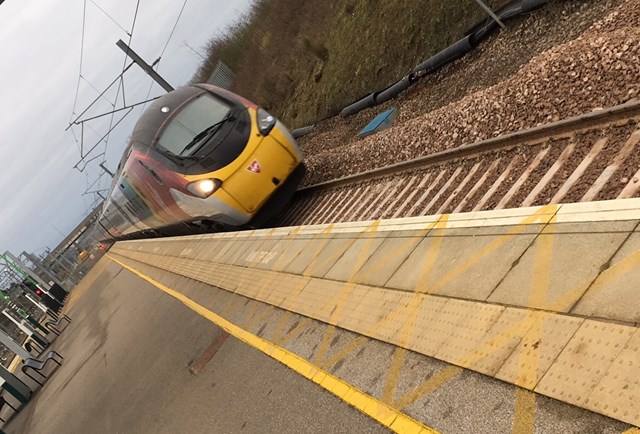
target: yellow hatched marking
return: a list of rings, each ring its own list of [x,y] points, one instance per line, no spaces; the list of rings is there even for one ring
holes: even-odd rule
[[[247,329],[250,329],[262,322],[265,318],[273,313],[275,309],[274,305],[265,304],[258,302],[253,301],[255,304],[260,305],[262,310],[259,314],[255,309],[253,315],[246,317],[243,327]]]
[[[180,301],[187,307],[223,329],[238,339],[266,354],[319,385],[370,417],[396,432],[401,433],[438,433],[433,429],[426,426],[395,409],[321,369],[295,354],[243,329],[197,303],[193,300],[112,257],[110,254],[106,256],[121,266],[162,291]]]
[[[600,274],[594,285],[591,287],[590,291],[598,290],[606,284],[614,280],[623,274],[634,268],[640,260],[640,251],[625,258],[604,272]],[[552,302],[548,301],[546,304],[552,307],[558,306],[566,308],[571,306],[573,298],[569,293]],[[485,347],[496,344],[501,342],[500,336],[496,336],[491,342],[483,344]],[[588,286],[590,282],[586,282],[584,285],[580,285],[572,291],[579,291],[583,292]],[[536,218],[532,219],[532,215],[520,224],[534,223],[538,220]],[[512,329],[507,329],[503,334],[510,333],[516,329],[515,325]],[[406,310],[399,312],[391,312],[394,314],[405,314]],[[465,359],[468,360],[474,360],[473,355]],[[520,405],[526,405],[524,399]],[[387,317],[380,322],[386,322]],[[534,294],[539,294],[536,290]],[[541,255],[539,251],[536,254]],[[502,341],[506,341],[503,337]],[[525,400],[527,397],[524,394]],[[544,299],[546,300],[546,295]]]
[[[462,373],[464,368],[452,365],[451,365],[441,370],[438,374],[437,374],[426,380],[412,391],[397,399],[393,404],[394,407],[401,410],[412,404],[414,402],[423,397],[428,395],[441,386],[445,384]]]
[[[529,305],[542,305],[547,303],[548,287],[553,254],[554,234],[542,234],[538,236],[533,268],[531,287],[529,297]],[[531,374],[536,379],[540,355],[539,343],[544,325],[542,315],[535,315],[535,311],[531,311],[527,314],[534,321],[530,330],[540,330],[539,336],[533,336],[530,343],[530,351],[526,351],[522,345],[519,355],[518,383],[522,384]],[[525,434],[533,433],[535,428],[535,416],[537,407],[535,394],[526,389],[517,387],[516,390],[513,432]],[[526,372],[525,366],[529,368],[531,372]],[[555,221],[555,217],[550,220],[550,224]]]
[[[324,361],[321,366],[328,368],[332,367],[341,360],[349,356],[349,354],[365,345],[369,338],[366,336],[360,336],[349,343],[336,354],[329,359]],[[370,331],[370,333],[374,333],[381,329],[385,325],[397,317],[401,312],[397,310],[392,312],[376,324]],[[403,252],[414,243],[417,245],[413,239],[410,239],[393,249],[388,255],[392,257]],[[419,237],[423,237],[427,235],[439,221],[439,220],[430,224],[419,232],[417,236]],[[371,263],[374,265],[387,259],[385,258],[381,258]],[[351,279],[353,279],[359,270],[359,268],[352,273]],[[328,306],[329,303],[325,303],[321,308],[322,309]]]
[[[395,396],[398,384],[402,373],[402,369],[404,365],[407,350],[398,346],[394,352],[394,353],[391,365],[384,387],[382,395],[382,401],[391,405]]]
[[[391,319],[400,315],[406,315],[407,313],[414,312],[415,317],[415,311],[419,308],[423,295],[416,292],[413,302],[408,306],[404,307],[402,306],[396,309],[380,321],[373,329],[378,330]],[[498,345],[504,345],[508,340],[508,334],[518,327],[514,326],[509,329],[505,330],[503,334],[497,336],[493,339],[485,343],[484,347],[489,348]],[[540,214],[544,214],[550,207],[544,207],[535,214],[524,219],[519,225],[524,225],[533,223],[545,216],[540,216]],[[419,391],[425,388],[428,390],[435,390],[430,388],[435,384],[438,388],[440,384],[444,384],[437,381],[428,381],[426,387],[415,389]],[[507,239],[523,230],[523,226],[520,226],[515,228],[510,235],[501,236]],[[470,362],[479,358],[479,356],[470,354],[463,360],[463,364]],[[444,378],[447,382],[447,375],[440,375],[433,380],[436,380]],[[465,270],[459,267],[456,271],[461,272]],[[328,345],[329,339],[325,339],[325,345]],[[438,222],[433,222],[432,227],[436,225]],[[445,374],[449,374],[449,371],[445,371]],[[405,331],[411,328],[404,328]],[[407,323],[412,324],[411,320]],[[408,399],[405,397],[404,402]],[[557,207],[553,207],[554,211]]]
[[[340,351],[330,358],[324,361],[321,367],[328,369],[330,368],[351,354],[355,350],[360,348],[365,345],[370,338],[366,336],[361,335],[354,339],[343,347]]]
[[[538,222],[545,223],[550,219],[549,214],[555,214],[560,206],[556,205],[548,205],[542,207],[533,214],[524,219],[520,224],[516,225],[505,234],[498,237],[483,247],[480,251],[466,259],[459,265],[441,278],[430,287],[428,291],[430,293],[435,294],[447,284],[456,278],[478,262],[484,257],[498,249],[508,242],[513,237],[521,233],[526,229],[527,225],[533,224]]]
[[[317,363],[315,364],[321,365],[324,359],[329,348],[329,345],[334,336],[335,332],[335,326],[329,324],[326,331],[323,336],[323,338],[316,352],[312,357],[312,362]]]
[[[313,258],[310,263],[307,267],[307,269],[313,269],[317,264],[318,259],[320,254],[329,242],[331,238],[328,238],[322,241],[316,249],[313,255]],[[299,297],[306,285],[306,281],[305,283],[300,285],[297,292],[293,296],[290,300],[286,300],[283,304],[283,308],[290,308]],[[327,226],[320,234],[330,234],[336,224],[332,223]]]
[[[444,232],[448,221],[449,215],[442,215],[435,225],[434,229],[438,232],[434,238],[429,248],[422,266],[422,272],[416,286],[416,292],[427,292],[425,286],[437,257],[441,247],[442,242],[444,239]]]
[[[259,298],[262,296],[263,291],[270,291],[272,285],[278,275],[274,273],[270,275],[270,277],[266,279],[261,279],[261,282],[258,283],[258,287],[260,288],[256,297]],[[276,266],[279,266],[283,264],[283,258],[286,258],[286,254],[293,248],[293,242],[291,242],[283,251],[278,258],[274,261],[273,268],[276,269]],[[261,246],[265,245],[269,241],[271,241],[272,236],[274,233],[275,229],[269,233],[265,242],[260,245]],[[290,236],[295,237],[300,231],[302,227],[298,227],[291,232]]]
[[[621,260],[609,268],[598,275],[591,286],[592,280],[585,281],[567,292],[548,305],[547,309],[559,311],[571,308],[577,299],[587,290],[591,293],[596,292],[615,280],[627,273],[633,270],[640,265],[640,250]]]
[[[535,417],[537,406],[536,396],[534,392],[516,386],[515,405],[515,410],[513,426],[513,433],[520,434],[533,434],[535,430]]]
[[[351,352],[365,345],[368,339],[366,336],[361,336],[350,342],[330,359],[326,360],[319,359],[318,363],[322,362],[321,366],[328,369],[340,361],[348,357]],[[375,332],[381,329],[385,325],[397,317],[403,310],[396,309],[376,324],[370,331]],[[363,258],[363,254],[361,251],[360,260],[356,261],[356,265],[346,286],[349,292],[357,285],[352,281],[362,265],[364,265]],[[414,240],[409,240],[399,246],[387,255],[389,257],[399,255],[406,248],[415,242]],[[426,228],[422,229],[419,233],[422,237],[426,235],[441,221],[439,220],[429,224]],[[317,310],[321,310],[325,308],[333,302],[333,299],[330,299]],[[328,345],[329,340],[323,339],[323,346]],[[380,221],[374,221],[375,227],[376,231]],[[372,231],[371,226],[363,232],[368,232]],[[343,297],[343,301],[347,299],[348,293]],[[343,302],[339,307],[341,310],[344,306]],[[367,252],[366,247],[362,252]],[[329,326],[329,329],[334,328],[334,326]],[[333,336],[333,330],[330,335]],[[383,261],[382,257],[379,261]]]
[[[370,255],[368,253],[375,238],[372,237],[367,239],[365,244],[359,254],[350,277],[342,289],[336,295],[314,310],[314,315],[332,303],[337,303],[335,308],[329,319],[329,325],[316,353],[313,357],[313,361],[320,365],[324,360],[328,351],[330,343],[335,333],[335,328],[334,324],[342,314],[346,301],[353,288],[358,285],[352,281],[356,273],[364,264]],[[380,220],[376,220],[362,232],[363,235],[369,233],[377,231],[380,224]]]
[[[366,239],[366,242],[358,256],[350,276],[348,279],[344,289],[338,296],[338,300],[346,300],[350,292],[357,284],[353,281],[354,277],[357,272],[364,264],[369,257],[372,244],[375,238],[371,237]],[[377,232],[380,224],[380,220],[376,220],[361,233],[364,234]],[[344,302],[339,304],[331,316],[330,320],[337,320],[341,315],[344,308]]]
[[[276,341],[275,342],[281,345],[284,345],[301,332],[305,328],[310,324],[312,320],[311,318],[305,317],[294,329],[289,332],[284,336]]]
[[[348,356],[351,352],[365,345],[368,339],[365,335],[354,340],[348,344],[335,355],[324,362],[321,366],[329,368]],[[375,333],[385,326],[389,322],[393,320],[402,313],[404,313],[402,309],[396,309],[390,313],[377,323],[370,329],[368,334]],[[446,225],[447,216],[443,216],[438,220],[431,223],[419,232],[419,236],[425,236],[436,226],[443,220],[442,224]],[[414,244],[415,240],[407,240],[407,241],[391,251],[389,256],[393,256],[401,253],[412,244]],[[360,267],[356,267],[350,279],[353,279]],[[416,300],[412,300],[413,304],[416,304],[416,301],[423,301],[419,294]],[[319,310],[321,310],[328,306],[332,300],[321,306]],[[348,281],[351,286],[350,290],[357,285]],[[383,257],[373,263],[384,260]],[[419,302],[416,307],[416,312],[420,305]]]
[[[280,340],[281,337],[284,332],[284,328],[289,320],[292,316],[292,312],[287,310],[283,310],[281,314],[280,318],[274,330],[272,337],[272,341],[276,343],[281,343]]]
[[[246,311],[244,316],[244,320],[241,325],[245,328],[249,329],[252,328],[254,322],[253,319],[256,315],[257,312],[260,307],[264,307],[265,305],[261,303],[254,303],[256,302],[250,304],[252,305]]]

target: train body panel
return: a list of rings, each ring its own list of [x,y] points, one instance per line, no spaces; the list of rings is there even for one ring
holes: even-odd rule
[[[286,204],[304,174],[304,167],[299,147],[287,129],[278,121],[251,102],[228,91],[209,85],[196,85],[176,90],[156,100],[141,117],[133,131],[130,143],[122,159],[109,195],[98,223],[114,240],[153,235],[168,235],[193,232],[194,223],[225,228],[241,227],[263,219],[264,215],[275,214]]]

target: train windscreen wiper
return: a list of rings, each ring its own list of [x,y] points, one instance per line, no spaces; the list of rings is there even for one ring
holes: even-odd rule
[[[187,144],[183,150],[180,155],[194,147],[199,144],[202,145],[219,130],[224,123],[231,121],[236,119],[231,110],[223,119],[211,125],[199,133]],[[198,150],[196,149],[194,152]]]

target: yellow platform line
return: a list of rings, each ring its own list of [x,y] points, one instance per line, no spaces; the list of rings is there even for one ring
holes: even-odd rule
[[[299,374],[312,381],[370,417],[397,433],[418,434],[439,434],[436,430],[426,426],[421,423],[336,377],[295,354],[243,329],[204,307],[181,293],[168,287],[108,254],[108,258],[164,292],[180,301],[189,308],[226,331],[233,336],[287,366]]]

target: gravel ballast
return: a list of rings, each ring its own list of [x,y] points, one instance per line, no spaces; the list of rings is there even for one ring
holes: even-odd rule
[[[592,26],[578,38],[547,50],[534,57],[514,74],[502,82],[475,92],[430,112],[405,120],[389,130],[364,139],[328,143],[326,139],[332,135],[329,131],[322,132],[302,141],[309,171],[304,184],[312,184],[390,164],[511,132],[626,102],[638,98],[640,69],[640,0],[625,0],[604,19]],[[314,139],[324,143],[314,144]]]

